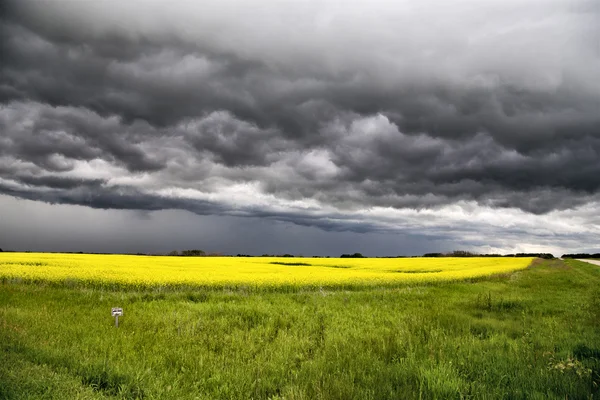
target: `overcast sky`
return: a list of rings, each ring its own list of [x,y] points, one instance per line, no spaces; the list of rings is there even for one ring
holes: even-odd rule
[[[600,2],[567,0],[276,1],[272,0],[66,1],[4,0],[0,5],[0,248],[20,250],[130,252],[156,252],[192,248],[225,253],[330,255],[358,251],[368,255],[410,255],[458,249],[487,252],[547,251],[551,252],[600,251]]]

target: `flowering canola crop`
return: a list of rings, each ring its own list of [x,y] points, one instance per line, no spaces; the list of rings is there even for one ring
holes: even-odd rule
[[[370,258],[355,259],[340,258],[212,257],[186,257],[34,253],[0,253],[0,278],[55,282],[80,282],[98,285],[127,285],[143,287],[188,285],[225,287],[230,286],[276,287],[381,285],[470,279],[524,269],[531,263],[532,258]]]

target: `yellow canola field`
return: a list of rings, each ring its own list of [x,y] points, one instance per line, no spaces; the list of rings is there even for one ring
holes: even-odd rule
[[[31,253],[6,253],[0,253],[0,278],[58,282],[79,282],[103,285],[162,286],[182,285],[203,286],[253,286],[257,287],[308,286],[390,285],[403,283],[459,280],[475,278],[525,269],[532,262],[532,258],[371,258],[356,259],[326,258],[286,258],[264,257],[241,258],[235,257],[185,257]]]

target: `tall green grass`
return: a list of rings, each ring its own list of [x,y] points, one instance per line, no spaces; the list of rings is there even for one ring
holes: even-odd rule
[[[136,291],[7,282],[0,284],[0,399],[77,399],[115,398],[134,399],[467,399],[587,399],[600,397],[600,268],[573,260],[539,262],[525,271],[481,281],[391,288],[368,288],[349,290],[299,290],[292,292],[249,292],[242,290],[183,289],[179,291]],[[125,308],[117,329],[109,310],[116,305]]]

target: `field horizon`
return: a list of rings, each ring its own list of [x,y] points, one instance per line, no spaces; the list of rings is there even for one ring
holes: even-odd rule
[[[55,253],[0,253],[0,279],[37,282],[91,285],[102,287],[104,285],[137,288],[158,286],[217,287],[276,288],[283,287],[293,288],[314,287],[353,287],[418,283],[427,283],[480,278],[491,275],[508,273],[526,268],[534,258],[479,257],[409,258],[311,258],[277,257],[173,257]]]

